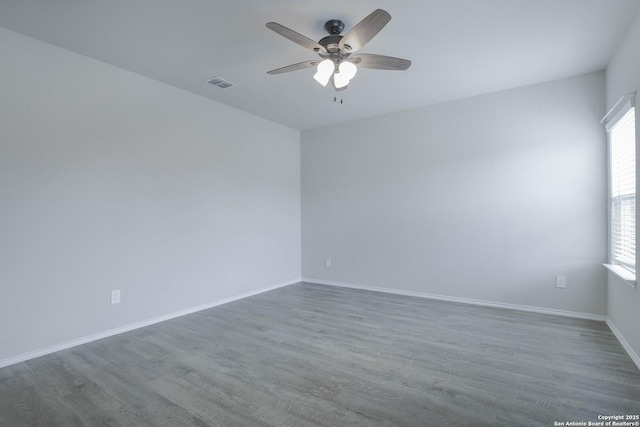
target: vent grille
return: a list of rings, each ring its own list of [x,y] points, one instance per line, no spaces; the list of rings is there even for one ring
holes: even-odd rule
[[[236,86],[236,84],[229,81],[223,78],[218,76],[215,76],[205,81],[219,88],[224,89],[230,88]]]

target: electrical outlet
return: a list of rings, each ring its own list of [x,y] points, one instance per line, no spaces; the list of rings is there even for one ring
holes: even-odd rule
[[[556,278],[556,287],[559,288],[566,288],[566,276],[562,275],[557,275]]]
[[[121,291],[119,290],[112,290],[111,293],[111,304],[119,304],[121,301]]]
[[[325,258],[325,267],[330,267],[332,266],[332,262],[331,258]]]

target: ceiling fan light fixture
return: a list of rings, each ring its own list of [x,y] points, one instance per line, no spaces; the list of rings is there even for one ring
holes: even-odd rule
[[[337,89],[343,88],[347,86],[352,78],[356,75],[357,71],[357,67],[352,62],[342,61],[338,67],[338,71],[334,75],[334,84]]]
[[[339,68],[339,72],[342,76],[348,80],[350,80],[355,76],[357,72],[357,68],[356,65],[351,62],[345,61],[344,61],[340,63]]]
[[[325,59],[319,63],[317,67],[317,71],[314,75],[314,79],[323,86],[327,85],[334,71],[335,67],[333,61],[329,59]]]
[[[336,73],[335,75],[334,73],[334,84],[336,89],[339,89],[344,87],[348,85],[350,81],[349,79],[345,78],[345,76],[340,73]]]

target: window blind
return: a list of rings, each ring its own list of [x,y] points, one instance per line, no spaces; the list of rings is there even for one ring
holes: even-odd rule
[[[635,108],[630,108],[610,129],[610,189],[611,221],[610,225],[611,251],[612,261],[635,271],[635,233],[636,189],[635,132]]]

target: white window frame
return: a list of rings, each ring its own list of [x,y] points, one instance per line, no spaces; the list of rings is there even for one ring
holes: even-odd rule
[[[632,122],[634,126],[635,135],[634,146],[634,176],[637,170],[637,159],[635,151],[637,144],[637,135],[638,133],[636,128],[637,116],[635,109],[635,92],[624,95],[601,121],[604,124],[607,131],[608,173],[608,225],[609,235],[608,239],[609,247],[609,263],[605,265],[607,268],[626,283],[635,288],[636,284],[636,279],[635,272],[636,268],[635,255],[632,263],[628,260],[620,259],[615,259],[613,246],[614,238],[613,210],[614,206],[613,200],[615,197],[612,190],[612,170],[611,147],[611,130],[631,111],[633,111]],[[634,254],[637,244],[637,238],[633,243],[633,247]],[[635,219],[635,214],[637,208],[634,212],[634,233],[636,228]],[[634,200],[635,202],[637,192],[637,187],[634,194]]]

